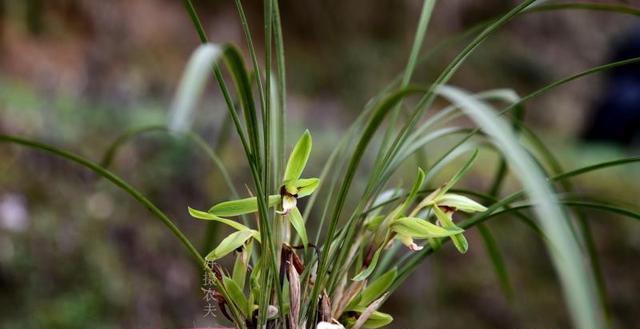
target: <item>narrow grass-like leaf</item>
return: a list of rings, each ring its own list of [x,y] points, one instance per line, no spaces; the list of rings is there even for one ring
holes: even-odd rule
[[[397,213],[400,215],[404,214],[405,210],[414,202],[418,192],[420,189],[425,179],[425,175],[424,171],[420,168],[418,168],[418,175],[406,200],[403,202],[401,210]]]
[[[433,131],[434,126],[439,125],[452,120],[462,115],[457,106],[454,104],[448,106],[429,118],[409,136],[404,146],[402,147],[393,163],[386,171],[393,172],[398,166],[404,160],[431,141],[435,140],[442,136],[465,131],[470,129],[462,128],[448,127]],[[494,89],[474,94],[473,96],[481,100],[489,100],[502,101],[511,104],[517,102],[519,99],[518,95],[511,89]]]
[[[193,120],[193,115],[197,102],[200,98],[205,86],[205,82],[209,74],[209,70],[215,62],[219,60],[223,52],[219,46],[214,44],[204,44],[196,49],[189,61],[180,83],[171,108],[169,123],[169,127],[172,131],[179,132],[183,132],[188,131]]]
[[[254,72],[257,74],[256,81],[258,88],[258,94],[261,101],[262,108],[265,108],[266,98],[263,87],[262,82],[263,77],[260,76],[260,67],[258,63],[257,57],[253,43],[253,40],[249,25],[245,14],[244,9],[240,0],[235,0],[236,9],[241,22],[241,24],[246,41],[248,50],[252,63]]]
[[[537,0],[525,0],[501,17],[490,24],[463,49],[449,64],[443,71],[432,85],[430,89],[422,98],[419,102],[407,123],[403,127],[386,154],[382,163],[382,171],[393,162],[398,153],[417,124],[422,116],[425,110],[431,106],[436,96],[435,92],[439,85],[443,85],[448,82],[462,64],[479,45],[494,32],[512,19]]]
[[[640,212],[608,203],[591,201],[577,200],[559,200],[560,203],[569,207],[584,208],[589,208],[596,209],[625,216],[636,220],[640,220]],[[531,208],[536,205],[530,204],[521,204],[519,205],[515,205],[509,208],[493,212],[485,218],[484,217],[480,220],[484,221],[484,220],[518,210]],[[471,225],[476,225],[479,221],[471,221]]]
[[[400,84],[400,88],[406,88],[409,84],[416,67],[422,45],[426,36],[427,29],[432,15],[436,0],[424,0],[419,20],[408,61],[405,67]],[[375,168],[379,168],[384,164],[383,159],[383,153],[386,149],[396,125],[399,113],[402,109],[402,102],[400,102],[394,110],[380,147],[379,154],[376,160]]]
[[[481,224],[477,226],[477,227],[482,237],[489,257],[496,273],[501,288],[508,299],[513,295],[513,289],[506,266],[497,244],[490,230],[485,225]]]
[[[466,229],[470,228],[498,214],[501,208],[509,206],[505,211],[517,211],[510,204],[524,196],[523,191],[513,193],[490,205],[485,212],[476,214],[470,218],[460,223],[460,227]],[[595,171],[617,166],[636,163],[640,163],[640,157],[630,157],[588,166],[576,169],[563,173],[551,178],[550,181],[558,181],[585,174]],[[415,254],[399,269],[398,279],[394,283],[394,290],[408,275],[426,256],[433,252],[430,248]],[[517,207],[524,208],[530,207],[527,205]],[[432,191],[423,191],[424,195]]]
[[[166,214],[140,192],[121,178],[102,166],[75,154],[57,148],[50,145],[45,144],[13,136],[0,134],[0,142],[12,143],[42,151],[78,164],[92,171],[98,175],[104,178],[127,193],[138,202],[146,208],[172,232],[193,257],[198,265],[207,271],[210,271],[206,265],[205,260],[186,236]],[[235,313],[235,309],[232,309],[232,316],[239,321],[239,316]],[[228,297],[222,292],[224,297]]]
[[[541,174],[539,169],[524,150],[519,146],[508,125],[481,102],[455,88],[440,86],[437,92],[461,106],[462,110],[492,138],[524,185],[530,196],[537,206],[536,211],[542,227],[549,239],[549,248],[555,267],[559,274],[573,319],[578,326],[585,327],[602,326],[603,321],[602,310],[595,305],[592,279],[585,267],[582,258],[577,242],[573,236],[567,222],[558,206],[550,188]]]
[[[472,154],[471,156],[465,163],[447,182],[441,190],[442,195],[443,194],[445,193],[455,185],[466,173],[471,167],[477,158],[478,152],[478,150],[475,150]]]
[[[168,133],[170,132],[168,127],[159,125],[152,125],[133,129],[126,132],[116,138],[107,149],[104,154],[100,163],[104,167],[109,168],[118,152],[125,143],[143,134],[154,132]],[[195,144],[211,161],[218,169],[231,193],[236,196],[237,192],[231,180],[228,170],[216,153],[198,134],[188,131],[182,134]]]
[[[640,8],[637,8],[621,4],[592,3],[560,3],[546,4],[534,7],[526,11],[529,12],[537,12],[554,11],[568,9],[573,9],[590,10],[602,12],[611,12],[624,14],[628,14],[636,16],[640,16]]]
[[[569,171],[555,176],[551,179],[554,181],[560,181],[594,171],[622,165],[636,163],[640,162],[640,155],[635,157],[631,157],[609,161],[596,164]]]
[[[273,113],[273,121],[274,151],[275,155],[273,158],[274,180],[279,179],[284,161],[285,132],[286,126],[285,122],[286,112],[287,87],[286,78],[285,57],[283,35],[281,24],[279,5],[278,0],[273,3],[274,10],[273,21],[274,44],[276,61],[276,82],[272,90],[272,100],[275,104],[271,107],[276,109]]]
[[[127,193],[152,213],[157,218],[174,234],[193,257],[197,261],[199,266],[203,266],[204,259],[190,241],[167,215],[141,193],[121,178],[110,171],[95,163],[80,156],[57,148],[49,145],[13,136],[0,134],[0,142],[10,143],[19,145],[46,152],[78,164],[92,171],[98,175],[106,179]]]

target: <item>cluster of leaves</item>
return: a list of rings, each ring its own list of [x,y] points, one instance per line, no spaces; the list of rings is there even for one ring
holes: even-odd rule
[[[464,230],[454,224],[452,214],[457,210],[469,213],[486,211],[485,207],[465,196],[447,192],[463,175],[475,158],[475,153],[473,158],[447,183],[426,196],[408,213],[410,206],[414,204],[425,179],[424,171],[419,170],[418,177],[407,197],[386,215],[379,214],[383,207],[378,207],[368,214],[360,229],[356,244],[351,246],[355,254],[348,266],[336,275],[344,278],[341,283],[330,295],[324,290],[318,306],[321,311],[320,327],[325,326],[356,328],[378,328],[392,322],[392,317],[377,310],[388,295],[388,290],[397,275],[397,269],[390,270],[369,284],[366,280],[376,268],[382,252],[390,247],[395,239],[414,251],[422,250],[413,239],[428,240],[435,248],[441,244],[439,238],[449,237],[461,253],[467,252],[468,244],[463,234]],[[283,311],[291,328],[297,328],[302,317],[301,306],[318,299],[311,294],[315,279],[318,259],[317,254],[309,253],[297,254],[296,250],[306,251],[317,246],[309,243],[304,220],[297,206],[297,199],[311,195],[319,184],[319,178],[300,178],[313,146],[311,136],[307,130],[296,144],[289,158],[278,195],[270,195],[268,205],[274,208],[276,239],[278,247],[280,288],[285,299]],[[251,265],[251,259],[258,259],[253,243],[261,244],[258,220],[255,224],[258,230],[249,227],[227,218],[257,213],[258,209],[257,196],[238,200],[226,201],[213,206],[206,212],[189,208],[190,215],[198,219],[215,221],[229,226],[235,230],[225,238],[205,258],[213,279],[217,282],[218,302],[223,314],[235,323],[243,323],[250,327],[256,327],[259,307],[256,303],[266,294],[270,295],[271,291],[265,291],[258,280],[260,272],[267,266],[259,260]],[[236,257],[232,272],[226,271],[215,262],[235,251]],[[271,312],[267,320],[275,322],[280,311],[276,305],[268,305]],[[430,214],[434,214],[440,226],[429,221]],[[357,269],[362,270],[350,280],[346,279]],[[302,242],[301,246],[292,245],[297,238]],[[245,294],[247,275],[249,279],[249,288]],[[298,236],[289,234],[292,226]],[[329,241],[322,244],[328,246],[333,244]]]
[[[556,191],[573,191],[566,179],[607,167],[639,162],[640,157],[621,159],[565,172],[539,138],[522,123],[525,102],[572,80],[618,66],[640,62],[639,57],[599,66],[548,84],[522,98],[510,90],[492,90],[475,94],[446,85],[468,56],[492,34],[519,15],[548,10],[596,9],[640,16],[640,10],[633,7],[583,4],[539,5],[536,0],[524,0],[502,16],[474,27],[453,42],[474,36],[433,82],[425,87],[409,85],[436,0],[425,0],[408,63],[403,73],[376,97],[372,98],[328,158],[318,178],[301,178],[312,148],[311,135],[306,131],[297,143],[284,167],[286,101],[284,51],[277,0],[264,0],[265,64],[261,70],[240,0],[235,0],[254,70],[249,70],[235,46],[210,44],[191,0],[182,0],[203,44],[193,55],[177,93],[168,127],[144,127],[119,137],[100,164],[52,146],[14,136],[0,135],[0,141],[42,150],[84,166],[118,186],[151,211],[177,237],[203,269],[222,313],[238,328],[376,328],[389,324],[393,318],[378,309],[423,260],[450,240],[462,254],[469,248],[464,231],[477,226],[503,287],[508,288],[508,279],[499,253],[484,222],[501,214],[512,213],[542,236],[557,271],[572,319],[578,327],[604,327],[604,298],[598,299],[590,287],[598,286],[598,296],[605,296],[587,221],[577,212],[571,214],[579,220],[573,221],[564,207],[594,208],[640,219],[638,212],[607,203],[562,198]],[[196,133],[188,131],[193,112],[211,67],[227,105],[227,118],[239,137],[253,181],[252,197],[216,204],[207,211],[188,209],[193,217],[230,226],[234,230],[204,257],[168,216],[140,192],[107,168],[120,145],[138,134],[154,130],[170,131],[195,142],[220,170],[234,198],[237,194],[218,155]],[[401,164],[416,154],[419,160],[431,142],[461,135],[444,155],[423,166],[408,194],[389,184]],[[500,158],[493,183],[488,193],[452,189],[475,161],[478,150],[497,153]],[[470,151],[474,151],[466,164],[441,187],[429,188],[430,180],[452,161]],[[351,187],[369,145],[376,145],[372,169],[364,175],[366,183],[363,192]],[[522,183],[523,190],[501,198],[499,191],[508,171]],[[460,115],[466,115],[478,128],[444,126]],[[439,97],[451,104],[428,118],[424,116]],[[217,264],[219,259],[233,254],[236,259],[230,272]],[[309,238],[307,228],[312,222],[318,229],[315,240]],[[347,196],[357,193],[352,210],[346,211]],[[309,197],[303,212],[298,209],[298,198]],[[409,249],[403,257],[395,257],[403,244]],[[314,205],[322,204],[323,210],[311,216]],[[420,98],[414,103],[403,102],[412,95]],[[467,197],[481,198],[487,208]],[[230,88],[225,77],[231,77],[234,88]],[[454,214],[467,218],[454,222]],[[511,114],[511,124],[502,116]]]

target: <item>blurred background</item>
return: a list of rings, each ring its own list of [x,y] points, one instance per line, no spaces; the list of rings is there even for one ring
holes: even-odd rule
[[[0,328],[178,328],[211,325],[220,319],[204,318],[199,273],[178,241],[143,208],[117,189],[75,165],[44,154],[0,144]],[[164,123],[181,72],[199,41],[180,0],[0,0],[0,133],[23,136],[63,147],[98,161],[117,136],[136,127]],[[297,0],[280,2],[286,48],[290,145],[306,126],[313,134],[315,147],[308,172],[318,174],[334,144],[370,98],[375,95],[405,67],[422,0]],[[383,308],[397,319],[390,328],[542,328],[571,326],[554,272],[540,239],[521,223],[506,217],[488,223],[504,256],[514,292],[510,299],[504,296],[477,232],[469,232],[471,251],[463,257],[450,247],[429,258]],[[477,49],[451,83],[475,92],[493,88],[512,88],[522,96],[556,79],[615,60],[640,56],[640,21],[637,16],[579,10],[527,14],[517,18]],[[527,121],[558,156],[563,167],[569,169],[640,153],[640,69],[636,64],[581,79],[528,103]],[[230,196],[219,173],[194,146],[159,133],[149,133],[122,147],[111,167],[168,212],[199,246],[207,226],[188,217],[186,206],[203,209]],[[627,328],[637,326],[640,312],[640,224],[604,213],[588,212],[607,287],[612,327]],[[479,23],[507,11],[519,1],[508,0],[438,1],[424,46],[424,52]],[[195,129],[213,145],[227,165],[240,192],[252,183],[236,141],[219,141],[225,109],[213,82],[201,104]],[[640,202],[640,170],[636,164],[590,174],[574,180],[580,194],[617,201],[637,210]],[[246,50],[233,2],[194,0],[212,42],[236,43]],[[430,82],[461,48],[460,42],[442,50],[418,67],[414,81]],[[475,189],[486,190],[495,169],[491,158],[480,161],[467,181]],[[261,50],[262,2],[244,1],[257,45]],[[639,6],[637,1],[598,1]],[[413,175],[415,164],[406,169]],[[512,181],[507,189],[518,188]]]

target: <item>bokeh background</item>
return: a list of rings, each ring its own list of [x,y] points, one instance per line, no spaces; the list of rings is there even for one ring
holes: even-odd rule
[[[118,190],[79,167],[41,153],[0,144],[0,328],[178,328],[216,324],[219,319],[203,318],[199,272],[176,239],[144,209]],[[180,74],[199,41],[179,0],[1,0],[0,5],[0,131],[43,141],[72,150],[98,162],[117,136],[137,126],[164,123]],[[281,2],[289,88],[287,128],[290,142],[308,126],[316,140],[309,171],[318,173],[332,147],[367,101],[404,69],[421,7],[420,0],[286,0]],[[506,216],[489,224],[504,255],[514,289],[510,299],[503,294],[477,232],[470,231],[471,252],[460,256],[450,246],[427,260],[383,308],[397,318],[390,328],[543,328],[571,326],[553,270],[540,239],[520,223]],[[475,92],[493,88],[512,88],[522,96],[548,82],[606,62],[640,55],[640,21],[637,16],[587,11],[562,11],[531,14],[517,18],[475,51],[451,83]],[[528,103],[527,121],[559,157],[567,169],[639,153],[640,71],[636,65],[581,79]],[[162,134],[150,133],[124,146],[111,167],[168,212],[200,246],[207,226],[188,217],[186,206],[204,208],[230,197],[219,174],[195,147]],[[589,216],[606,280],[612,327],[636,328],[640,312],[640,224],[626,219],[592,211]],[[517,0],[445,0],[437,3],[425,44],[425,51],[478,23],[508,10]],[[218,150],[241,191],[251,182],[236,140],[219,141],[225,109],[214,83],[209,86],[195,128]],[[574,180],[580,194],[621,202],[636,210],[640,201],[640,169],[633,165],[591,174]],[[194,1],[212,41],[245,44],[232,1]],[[460,49],[455,43],[417,68],[415,82],[430,82]],[[467,182],[473,188],[486,189],[495,169],[489,158],[477,164]],[[245,3],[259,50],[262,6],[258,0]],[[598,1],[639,6],[637,1]]]

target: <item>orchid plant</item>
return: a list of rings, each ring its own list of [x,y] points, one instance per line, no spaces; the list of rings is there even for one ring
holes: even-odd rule
[[[424,0],[410,56],[403,73],[382,92],[370,100],[327,159],[318,178],[301,178],[312,150],[312,135],[307,131],[298,139],[285,165],[286,87],[283,39],[277,0],[264,0],[264,64],[261,68],[241,1],[235,0],[253,69],[247,67],[237,47],[210,43],[191,0],[182,0],[203,44],[195,51],[180,84],[167,127],[143,127],[119,137],[107,151],[101,164],[67,151],[16,136],[0,135],[0,141],[41,150],[84,166],[120,188],[145,207],[174,234],[203,270],[206,301],[216,303],[220,312],[237,328],[338,329],[380,328],[393,322],[392,316],[382,311],[385,301],[425,259],[451,241],[459,253],[466,253],[470,245],[464,234],[472,227],[478,227],[503,290],[509,291],[509,279],[485,221],[500,214],[513,213],[542,236],[558,274],[571,318],[578,328],[604,327],[603,298],[597,298],[593,286],[602,297],[604,288],[588,221],[564,207],[590,207],[640,219],[636,211],[609,204],[564,199],[556,190],[572,191],[565,179],[596,170],[640,161],[637,157],[611,161],[565,172],[559,169],[557,159],[521,121],[525,102],[569,81],[604,70],[640,61],[636,58],[601,65],[551,83],[521,98],[512,90],[498,89],[474,94],[447,84],[464,61],[491,35],[519,15],[559,9],[604,9],[624,14],[637,13],[639,9],[622,6],[607,7],[579,4],[543,5],[543,1],[523,0],[503,15],[465,33],[464,37],[475,35],[434,81],[423,87],[409,84],[419,60],[423,40],[436,0]],[[189,130],[189,121],[211,68],[226,102],[228,121],[234,127],[245,155],[253,183],[247,198],[221,202],[206,211],[187,208],[193,218],[226,225],[233,230],[203,257],[173,220],[132,185],[107,169],[118,148],[129,139],[143,132],[161,130],[189,140],[201,148],[224,177],[232,194],[237,194],[221,159],[197,133]],[[442,156],[427,164],[419,155],[417,177],[408,192],[392,186],[394,175],[403,175],[398,169],[403,162],[428,149],[430,143],[443,137],[463,135]],[[499,154],[498,170],[488,193],[454,188],[473,165],[479,151]],[[435,175],[472,150],[472,156],[443,184],[432,188]],[[499,192],[508,172],[521,182],[522,190],[502,197]],[[372,144],[377,146],[372,168],[363,174],[358,168]],[[442,126],[462,115],[468,117],[477,128]],[[449,105],[427,118],[425,112],[436,107],[436,97]],[[356,176],[366,182],[363,191],[352,187]],[[318,229],[315,240],[309,238],[307,227]],[[225,258],[235,257],[232,267],[224,268]],[[354,205],[347,213],[345,205],[352,194]],[[309,197],[302,212],[297,199]],[[408,97],[420,97],[417,102],[404,102]],[[319,203],[323,211],[311,211]],[[485,206],[469,197],[481,198]],[[504,117],[512,113],[510,125]],[[384,122],[388,130],[379,134]],[[532,214],[522,212],[531,207]]]
[[[519,178],[534,207],[539,225],[520,214],[538,232],[547,232],[545,239],[566,293],[574,321],[582,326],[603,322],[601,311],[595,304],[590,287],[594,285],[581,255],[578,241],[553,190],[547,183],[549,176],[525,148],[517,142],[524,101],[551,88],[547,87],[522,98],[510,90],[492,90],[476,95],[446,84],[468,56],[491,34],[517,16],[543,7],[534,0],[525,0],[504,15],[481,26],[482,30],[428,87],[410,86],[427,27],[437,0],[424,0],[413,46],[404,73],[383,92],[371,100],[331,154],[318,178],[301,178],[312,148],[311,134],[306,130],[295,145],[283,170],[286,93],[283,39],[277,0],[264,0],[265,39],[264,72],[260,68],[241,0],[235,1],[253,66],[253,72],[247,70],[238,49],[229,45],[210,45],[191,0],[183,0],[203,44],[194,56],[182,84],[177,96],[173,113],[191,113],[194,103],[184,90],[200,90],[206,67],[213,64],[215,77],[223,93],[228,111],[244,148],[254,183],[253,196],[216,204],[207,211],[188,210],[193,217],[229,225],[236,231],[227,236],[201,260],[221,312],[238,328],[344,328],[355,329],[384,327],[393,321],[392,316],[380,310],[384,303],[425,257],[440,249],[449,240],[461,254],[470,248],[464,229],[477,225],[481,229],[484,246],[490,251],[503,290],[510,290],[499,253],[491,239],[489,229],[481,223],[499,211],[511,211],[510,204],[524,195],[520,194],[496,201],[508,168]],[[408,194],[389,186],[390,179],[404,160],[424,151],[427,144],[441,137],[465,132],[465,137],[428,168],[429,178],[421,168]],[[489,194],[453,189],[471,167],[479,152],[479,145],[491,145],[501,156],[498,172]],[[365,179],[366,187],[351,213],[344,214],[343,210],[359,165],[371,141],[376,139],[379,146],[372,170]],[[445,183],[434,189],[428,189],[430,179],[451,161],[473,149],[472,157]],[[458,127],[436,128],[462,113],[479,127],[471,131]],[[433,106],[437,96],[451,104],[422,122],[423,114]],[[234,102],[221,70],[223,62],[232,76],[238,101]],[[234,252],[236,259],[231,271],[223,268],[218,261]],[[323,212],[311,212],[319,190],[324,190]],[[468,197],[474,195],[494,203],[488,208]],[[310,224],[320,230],[312,243],[307,232]],[[298,198],[310,196],[303,214],[298,207]],[[403,100],[416,94],[421,99],[409,107]],[[514,111],[511,126],[501,115]],[[578,74],[549,86],[555,86],[584,75]],[[408,248],[404,257],[396,258],[402,245]],[[387,122],[387,132],[377,137],[383,122]],[[509,104],[501,111],[493,102]],[[589,232],[586,222],[582,221],[582,232]],[[255,224],[249,225],[248,216],[255,216]],[[254,102],[253,96],[256,91],[260,102]],[[456,217],[467,217],[461,223]],[[243,224],[236,220],[243,215]],[[244,124],[238,113],[243,112]]]
[[[360,227],[357,242],[351,247],[356,250],[355,260],[348,263],[355,268],[362,268],[361,272],[350,279],[346,279],[353,270],[347,269],[343,274],[345,279],[331,295],[325,290],[319,300],[317,307],[322,314],[315,328],[380,328],[392,322],[392,316],[377,310],[388,296],[391,284],[398,274],[395,267],[373,280],[367,280],[376,268],[381,254],[392,246],[394,241],[400,241],[412,252],[422,250],[413,240],[429,240],[433,248],[440,247],[442,238],[450,238],[461,253],[467,252],[468,244],[463,234],[464,230],[453,223],[452,214],[457,210],[468,213],[483,212],[486,208],[468,197],[448,192],[470,167],[475,157],[475,153],[468,163],[456,173],[451,180],[425,197],[414,205],[425,179],[425,172],[419,168],[417,178],[409,194],[385,215],[380,215],[378,211],[370,213]],[[215,221],[230,226],[235,231],[222,240],[205,258],[206,264],[211,273],[207,280],[220,282],[215,288],[214,295],[222,313],[235,323],[242,323],[251,329],[257,326],[259,306],[255,303],[266,293],[257,280],[260,269],[260,263],[251,264],[251,259],[259,251],[253,247],[254,241],[260,243],[260,225],[257,220],[254,229],[226,217],[236,217],[259,212],[257,196],[243,199],[222,202],[213,206],[206,212],[189,208],[189,212],[194,218]],[[298,254],[298,250],[318,247],[309,243],[303,217],[297,206],[297,199],[311,195],[319,184],[319,178],[300,178],[309,158],[312,146],[312,139],[308,129],[300,138],[290,154],[278,194],[269,195],[269,206],[277,220],[284,218],[279,248],[279,277],[287,279],[281,282],[284,296],[288,296],[283,311],[290,328],[306,327],[306,323],[299,323],[301,316],[301,305],[316,299],[311,295],[315,280],[318,258]],[[218,264],[219,260],[235,251],[236,258],[232,271],[227,271]],[[280,309],[275,305],[269,305],[270,313],[268,324],[276,323]],[[296,237],[303,243],[300,247],[292,245]],[[295,230],[297,237],[290,236],[290,226]],[[250,289],[246,289],[246,277],[250,278]]]

